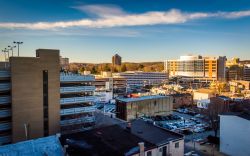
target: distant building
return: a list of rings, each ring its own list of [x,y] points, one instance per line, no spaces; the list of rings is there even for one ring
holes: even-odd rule
[[[69,67],[69,58],[65,58],[67,57],[63,58],[61,55],[60,57],[60,62],[61,68],[66,69]]]
[[[230,88],[230,92],[235,93],[240,93],[245,90],[249,90],[250,88],[250,83],[249,81],[237,80],[235,81],[229,81]]]
[[[164,66],[166,72],[170,74],[168,75],[172,77],[175,76],[179,76],[183,78],[184,79],[191,80],[195,80],[204,82],[216,80],[225,80],[225,74],[226,58],[225,56],[216,58],[217,57],[209,57],[195,56],[189,55],[191,56],[180,56],[180,59],[174,60],[166,60]]]
[[[165,96],[156,95],[152,96],[144,96],[133,98],[117,98],[116,101],[116,117],[117,117],[123,120],[129,121],[145,115],[146,116],[166,115],[168,115],[172,113],[173,105],[173,98],[170,96]]]
[[[198,100],[197,103],[197,108],[204,109],[208,109],[210,103],[210,99],[201,99],[203,100]]]
[[[222,113],[231,111],[230,110],[230,106],[231,100],[229,97],[223,96],[218,96],[214,97],[211,97],[210,100],[210,104],[208,106],[209,109],[211,105],[212,110],[213,109],[216,109],[213,111],[220,113],[218,114]]]
[[[121,56],[117,55],[119,54],[114,54],[116,55],[112,56],[112,65],[113,67],[117,66],[121,66],[122,62],[122,60]]]
[[[220,115],[220,152],[224,153],[228,155],[237,156],[235,155],[244,156],[249,156],[250,154],[250,144],[249,140],[250,128],[250,114],[246,113],[225,113]]]
[[[244,64],[243,76],[244,74],[243,78],[244,77],[243,79],[246,81],[250,81],[250,64],[246,64],[245,66]]]
[[[203,89],[198,89],[198,90],[193,92],[193,98],[194,102],[196,102],[200,100],[210,99],[211,97],[215,97],[216,95],[214,91],[210,89],[206,89],[202,88]]]
[[[235,65],[227,67],[226,72],[226,77],[227,81],[236,80],[243,80],[243,67],[238,65]]]
[[[118,124],[102,127],[81,133],[71,134],[72,135],[63,136],[63,144],[69,145],[69,155],[104,155],[127,156],[165,156],[169,155],[178,156],[184,156],[184,136],[180,134],[167,130],[161,128],[145,122],[141,120],[135,120],[130,123],[126,124]],[[78,150],[73,148],[74,142],[80,142],[87,148],[82,148]]]
[[[191,94],[187,93],[179,94],[178,92],[177,94],[173,94],[170,96],[173,96],[173,108],[176,109],[183,106],[192,106],[193,104],[193,98]]]
[[[131,87],[134,86],[139,86],[154,85],[158,85],[164,83],[168,80],[168,77],[166,73],[162,72],[147,72],[135,71],[132,71],[128,72],[114,73],[113,76],[115,78],[125,78],[127,81],[127,85]]]

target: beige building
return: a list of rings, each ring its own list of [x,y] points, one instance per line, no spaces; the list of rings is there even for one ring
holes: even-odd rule
[[[60,68],[59,59],[59,50],[38,49],[36,52],[36,57],[10,57],[8,68],[1,68],[0,77],[1,81],[0,82],[1,89],[2,94],[0,94],[0,144],[4,144],[13,142],[17,142],[29,139],[38,138],[58,133],[60,130],[60,87],[59,72]]]
[[[169,96],[165,96],[155,95],[153,96],[144,96],[133,98],[117,98],[116,103],[117,101],[116,112],[116,117],[117,117],[123,120],[129,121],[137,118],[143,116],[147,116],[164,115],[168,115],[172,113],[173,105],[173,97]]]

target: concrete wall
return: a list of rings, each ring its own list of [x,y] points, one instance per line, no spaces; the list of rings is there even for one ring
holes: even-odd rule
[[[127,108],[127,121],[131,120],[144,115],[148,116],[163,115],[168,115],[172,113],[173,105],[173,97],[169,96],[167,96],[162,98],[143,100],[144,101],[128,102],[130,103],[126,104]]]
[[[60,121],[60,94],[59,87],[60,89],[59,70],[60,69],[59,62],[59,50],[52,50],[38,49],[37,52],[37,57],[10,57],[11,71],[11,80],[12,86],[11,90],[12,98],[12,141],[16,142],[25,140],[25,131],[24,124],[29,124],[29,139],[43,137],[44,135],[44,129],[43,125],[44,121],[43,114],[43,70],[48,70],[48,112],[49,130],[49,134],[54,134],[60,131],[60,127],[59,123]]]
[[[224,115],[220,116],[220,152],[224,153],[228,155],[237,156],[249,156],[250,154],[250,143],[249,139],[250,129],[250,121],[236,116],[230,115]]]

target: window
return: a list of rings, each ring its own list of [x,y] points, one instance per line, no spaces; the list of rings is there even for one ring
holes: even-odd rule
[[[43,110],[44,126],[44,136],[48,136],[49,134],[49,130],[48,115],[48,72],[49,71],[45,70],[43,72]]]
[[[147,156],[152,156],[152,151],[148,151],[146,155]]]
[[[175,144],[175,148],[179,148],[179,142],[178,142],[176,143]]]

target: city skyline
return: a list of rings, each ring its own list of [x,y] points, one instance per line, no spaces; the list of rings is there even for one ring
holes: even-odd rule
[[[182,55],[190,54],[208,56],[217,56],[238,57],[242,59],[249,59],[248,55],[249,47],[248,43],[249,39],[250,13],[250,2],[245,0],[237,1],[201,1],[193,0],[189,2],[181,1],[172,2],[168,1],[161,1],[156,2],[143,0],[135,2],[130,0],[124,1],[82,1],[33,1],[16,0],[12,1],[0,1],[0,50],[4,49],[14,41],[22,41],[25,43],[20,46],[20,56],[33,56],[33,51],[40,48],[55,49],[60,49],[62,56],[70,58],[70,62],[89,62],[96,63],[111,62],[111,57],[116,53],[123,57],[124,62],[134,62],[163,61],[167,59],[175,59]],[[3,58],[3,52],[0,57]]]

